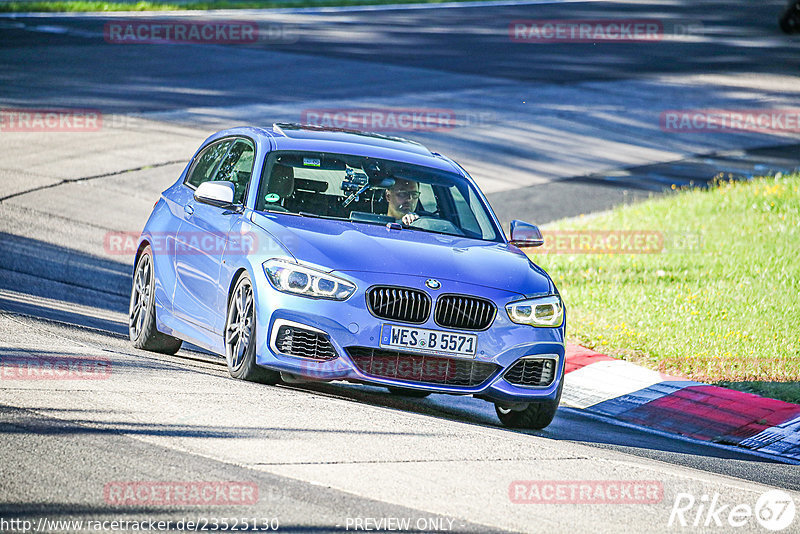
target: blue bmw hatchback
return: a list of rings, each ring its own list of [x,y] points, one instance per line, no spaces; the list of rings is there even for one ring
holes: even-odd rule
[[[270,128],[234,128],[207,138],[179,178],[159,199],[142,233],[136,254],[130,310],[130,338],[137,348],[175,354],[184,340],[225,356],[232,377],[268,383],[303,380],[341,380],[383,386],[394,394],[421,397],[434,393],[472,395],[494,403],[501,422],[510,427],[543,428],[553,420],[560,399],[564,373],[565,310],[556,287],[546,272],[529,260],[519,247],[542,245],[537,227],[513,220],[508,240],[488,203],[470,176],[457,163],[412,141],[380,135],[291,124],[277,124]]]

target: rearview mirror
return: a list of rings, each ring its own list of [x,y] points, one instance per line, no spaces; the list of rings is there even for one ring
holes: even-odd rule
[[[537,247],[544,245],[544,240],[541,232],[537,226],[518,220],[512,220],[510,226],[510,243],[519,247]]]
[[[224,181],[214,181],[212,182],[204,182],[197,188],[194,194],[195,200],[205,203],[221,207],[227,207],[233,204],[235,190],[235,186],[232,182]]]

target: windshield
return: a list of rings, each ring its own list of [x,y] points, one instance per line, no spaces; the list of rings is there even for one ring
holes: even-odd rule
[[[262,176],[256,206],[257,210],[348,220],[359,223],[374,224],[400,223],[410,229],[494,241],[503,241],[488,211],[469,182],[457,174],[427,167],[387,160],[341,154],[279,151],[270,154]],[[414,220],[408,224],[403,221]]]

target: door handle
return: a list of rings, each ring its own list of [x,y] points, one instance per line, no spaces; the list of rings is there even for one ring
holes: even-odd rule
[[[184,208],[184,213],[185,211],[186,215],[191,215],[194,213],[194,209],[192,205],[186,205]]]

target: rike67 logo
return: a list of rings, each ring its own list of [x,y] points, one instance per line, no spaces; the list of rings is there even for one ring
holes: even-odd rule
[[[688,527],[693,530],[699,527],[711,528],[718,527],[725,529],[753,526],[755,522],[765,529],[772,531],[782,531],[794,523],[796,508],[793,498],[787,493],[778,489],[765,492],[757,500],[754,506],[748,503],[738,503],[724,502],[719,494],[715,493],[711,496],[705,494],[698,498],[694,495],[687,493],[677,493],[668,521],[668,527]]]

